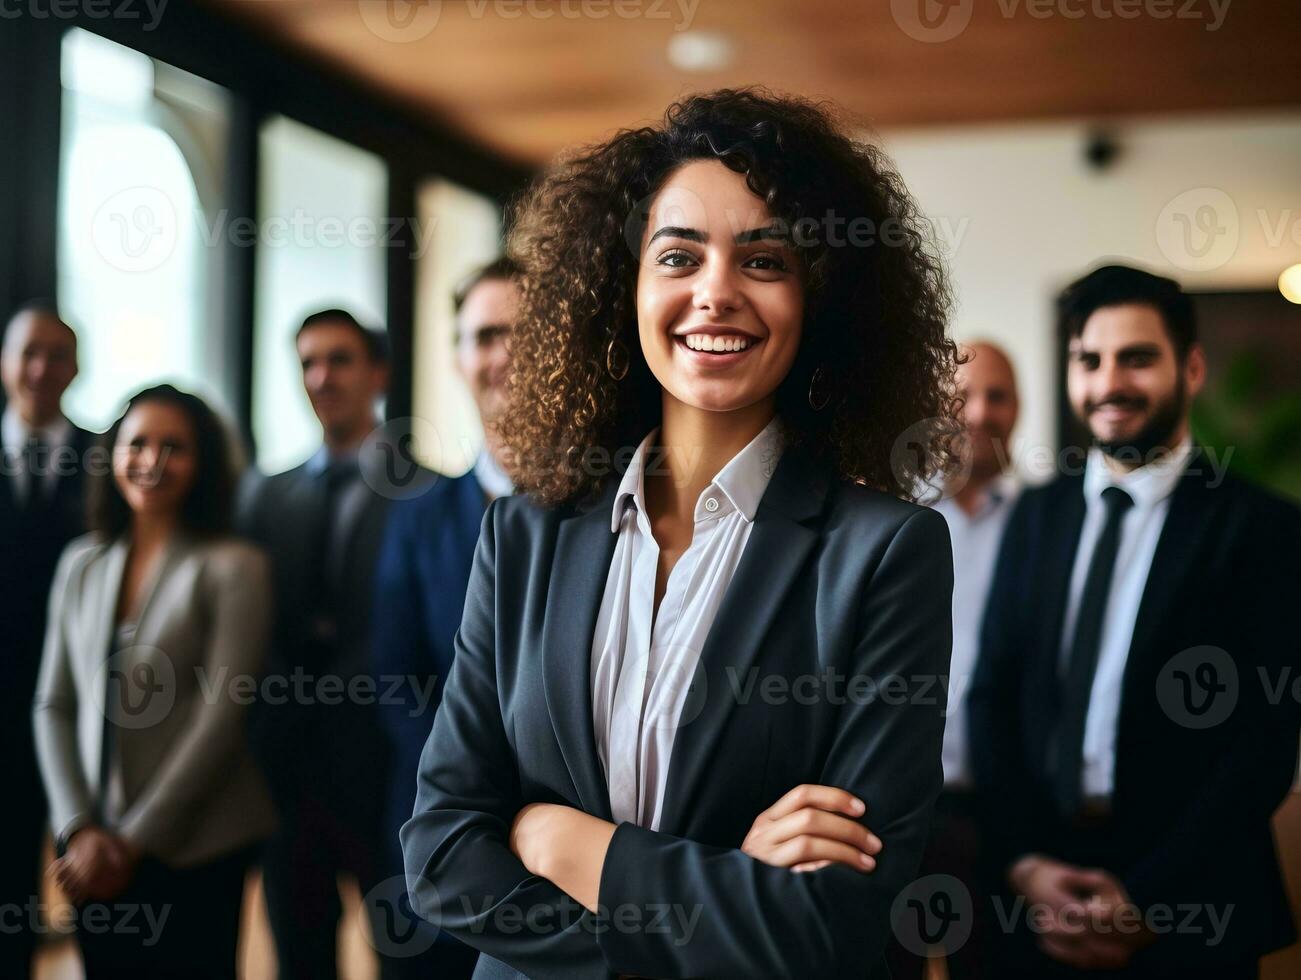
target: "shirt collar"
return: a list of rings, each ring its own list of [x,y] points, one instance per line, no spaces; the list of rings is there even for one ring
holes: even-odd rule
[[[53,449],[61,447],[70,441],[72,426],[70,421],[62,415],[38,429],[31,428],[22,420],[14,406],[8,404],[0,417],[0,437],[3,441],[3,449],[11,455],[21,454],[30,438],[39,433],[48,448]]]
[[[324,444],[304,463],[310,475],[317,476],[322,474],[330,464],[346,463],[359,461],[359,455],[356,450],[332,455]]]
[[[1182,440],[1168,453],[1144,465],[1127,472],[1115,472],[1107,464],[1102,450],[1095,446],[1090,449],[1084,476],[1084,493],[1088,502],[1100,501],[1102,493],[1108,487],[1115,486],[1125,490],[1138,508],[1150,508],[1166,498],[1173,492],[1192,455],[1192,438],[1186,433]]]
[[[510,477],[502,468],[490,452],[485,449],[479,453],[473,466],[473,474],[482,489],[491,497],[511,496],[514,492],[514,488]]]
[[[1004,472],[990,481],[985,490],[979,506],[974,513],[968,514],[957,502],[956,495],[943,496],[929,505],[943,513],[947,516],[953,515],[971,523],[977,523],[1010,507],[1016,500],[1022,488],[1019,478],[1012,472]]]
[[[695,510],[695,521],[719,517],[733,509],[740,513],[747,522],[752,522],[756,516],[759,504],[774,472],[784,446],[782,427],[775,416],[758,434],[723,467],[702,493]],[[611,530],[617,532],[629,500],[642,513],[646,513],[644,479],[648,452],[659,432],[657,428],[647,434],[635,452],[620,482],[612,509]],[[705,501],[720,492],[730,504],[730,508],[720,508],[710,511],[705,505]]]

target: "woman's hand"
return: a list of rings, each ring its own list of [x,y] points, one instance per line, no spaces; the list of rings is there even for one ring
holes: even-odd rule
[[[768,864],[798,872],[817,870],[833,863],[841,863],[865,874],[876,868],[875,856],[882,850],[882,842],[856,819],[866,811],[865,803],[846,791],[835,787],[813,784],[801,784],[790,791],[756,818],[741,847],[743,852]]]
[[[523,807],[513,820],[509,836],[509,847],[530,873],[547,879],[591,911],[596,911],[601,871],[615,825],[574,808],[557,804],[533,803]]]
[[[51,864],[50,873],[58,885],[74,904],[111,900],[124,891],[133,876],[139,856],[135,848],[118,835],[98,826],[87,826],[76,832],[70,840],[65,855]]]

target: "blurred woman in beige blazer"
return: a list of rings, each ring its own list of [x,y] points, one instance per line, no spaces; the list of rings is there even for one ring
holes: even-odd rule
[[[57,854],[50,872],[78,908],[78,934],[88,977],[233,976],[244,874],[273,823],[270,802],[246,743],[246,713],[264,657],[270,615],[268,569],[262,553],[229,534],[234,477],[224,426],[203,400],[164,384],[138,393],[104,438],[112,459],[111,472],[90,475],[90,533],[68,544],[55,575],[34,716],[39,761],[49,800]]]

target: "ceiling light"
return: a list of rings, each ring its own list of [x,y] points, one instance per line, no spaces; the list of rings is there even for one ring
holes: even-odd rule
[[[674,36],[669,42],[668,59],[673,66],[684,72],[711,72],[723,70],[731,66],[735,55],[735,44],[728,36],[720,32],[708,31],[688,31]]]
[[[1301,263],[1289,267],[1281,273],[1278,282],[1279,290],[1288,301],[1297,304],[1301,304]]]

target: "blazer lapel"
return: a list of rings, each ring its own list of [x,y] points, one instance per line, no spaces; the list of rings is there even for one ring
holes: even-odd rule
[[[611,511],[618,483],[611,479],[598,501],[588,509],[560,521],[543,626],[543,679],[548,710],[569,772],[583,810],[608,821],[611,817],[608,790],[600,765],[594,738],[590,672],[594,629],[617,536],[610,531]]]
[[[684,721],[674,742],[660,827],[670,833],[683,826],[701,780],[710,774],[717,776],[715,749],[738,702],[728,695],[737,678],[745,675],[763,650],[764,639],[784,599],[802,571],[817,542],[819,532],[808,524],[820,513],[829,485],[828,477],[795,450],[785,451],[759,505],[749,540],[704,645],[694,683],[705,684],[698,716]],[[684,710],[692,711],[691,695]]]
[[[1139,606],[1126,667],[1127,676],[1135,663],[1140,660],[1162,628],[1171,621],[1172,609],[1187,574],[1196,567],[1194,559],[1206,534],[1217,523],[1208,512],[1209,494],[1205,483],[1204,456],[1198,449],[1191,457],[1172,494],[1169,510],[1162,528]]]
[[[1063,488],[1064,496],[1046,531],[1050,539],[1045,542],[1041,584],[1046,603],[1042,624],[1043,634],[1039,637],[1038,648],[1044,652],[1037,665],[1052,707],[1048,716],[1056,721],[1060,690],[1059,671],[1067,606],[1073,570],[1086,511],[1082,479],[1073,479]]]

